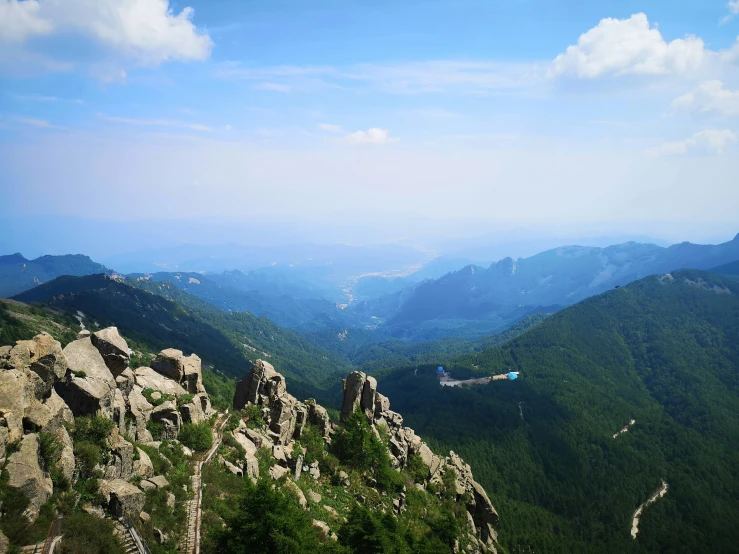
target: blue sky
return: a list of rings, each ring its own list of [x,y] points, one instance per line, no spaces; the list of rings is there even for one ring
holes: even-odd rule
[[[334,1],[0,0],[0,215],[18,217],[61,216],[124,221],[158,218],[275,219],[305,222],[397,226],[400,234],[411,232],[416,221],[474,221],[479,232],[509,226],[660,233],[670,240],[737,233],[739,224],[739,1],[643,2],[525,1]]]

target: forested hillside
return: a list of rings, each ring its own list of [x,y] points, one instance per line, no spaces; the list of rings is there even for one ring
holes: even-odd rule
[[[147,286],[149,291],[131,285],[136,282],[122,282],[104,275],[95,275],[86,277],[62,277],[17,296],[18,301],[39,302],[71,314],[81,311],[88,325],[114,325],[141,350],[158,351],[168,346],[188,352],[198,352],[204,363],[227,375],[239,377],[251,366],[250,362],[260,358],[267,359],[282,372],[291,376],[296,388],[310,396],[315,392],[315,386],[335,379],[348,371],[348,365],[336,355],[315,346],[299,335],[275,325],[265,318],[258,318],[248,313],[225,313],[205,302],[185,293],[168,283],[141,282],[137,285]]]
[[[80,255],[43,256],[33,260],[29,260],[19,253],[10,255],[0,256],[0,298],[6,298],[32,288],[40,284],[64,275],[82,276],[100,273],[110,273],[109,269],[102,265],[93,261],[88,256]]]
[[[504,346],[461,357],[451,366],[452,374],[522,372],[517,381],[498,381],[471,389],[439,387],[433,366],[400,368],[377,377],[395,407],[422,436],[440,448],[453,448],[469,461],[501,513],[500,531],[503,545],[530,547],[536,552],[560,553],[733,552],[739,541],[739,420],[739,283],[706,272],[682,271],[648,278],[589,299],[555,315]],[[633,513],[665,480],[669,487],[668,494],[644,510],[635,540],[630,535]],[[613,436],[634,418],[635,424],[622,434]]]

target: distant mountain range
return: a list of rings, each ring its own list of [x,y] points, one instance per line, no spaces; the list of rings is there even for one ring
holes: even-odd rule
[[[63,275],[79,276],[103,273],[111,273],[110,269],[93,261],[88,256],[80,255],[44,256],[33,260],[29,260],[19,253],[10,255],[0,256],[0,297],[6,298]]]
[[[730,264],[739,260],[739,234],[731,241],[717,245],[679,244],[667,247],[633,242],[605,247],[563,246],[525,258],[505,258],[487,267],[471,264],[461,267],[468,259],[440,257],[421,264],[423,255],[411,249],[389,245],[377,247],[298,246],[274,250],[275,257],[282,260],[294,255],[305,261],[297,264],[282,263],[248,271],[234,269],[216,272],[161,271],[128,274],[134,281],[169,282],[175,287],[228,312],[247,312],[268,318],[281,326],[318,334],[326,330],[371,331],[372,342],[395,338],[416,342],[453,338],[474,339],[501,332],[530,315],[552,313],[588,297],[650,275],[684,268],[707,269],[726,264],[723,273],[735,271]],[[0,257],[0,297],[8,297],[63,275],[113,274],[112,270],[83,256],[45,256],[32,261],[16,254]],[[269,257],[269,249],[249,247],[214,247],[211,267],[220,267],[225,263],[236,264],[240,253],[252,261]],[[183,246],[169,255],[206,257],[207,247]],[[412,267],[415,262],[420,269],[408,275],[391,268]],[[149,264],[146,255],[140,264]]]
[[[469,354],[376,373],[379,385],[405,419],[426,440],[444,450],[453,449],[470,463],[501,513],[500,536],[506,552],[544,552],[548,554],[620,554],[736,552],[739,541],[739,419],[739,281],[702,271],[682,270],[666,275],[652,276],[593,297],[560,311],[504,345]],[[519,378],[466,388],[440,387],[435,370],[442,363],[457,379],[519,371]],[[631,533],[635,509],[666,482],[669,487],[666,496],[644,509],[635,540]]]
[[[707,269],[739,259],[739,234],[731,241],[717,245],[699,245],[683,243],[668,247],[630,242],[605,248],[574,246],[566,246],[546,251],[529,258],[515,260],[506,258],[486,268],[470,265],[435,280],[429,280],[386,296],[360,303],[352,309],[366,317],[375,317],[395,336],[418,336],[423,328],[427,336],[435,331],[438,336],[495,332],[534,312],[551,312],[607,290],[655,274],[662,274],[685,268]]]

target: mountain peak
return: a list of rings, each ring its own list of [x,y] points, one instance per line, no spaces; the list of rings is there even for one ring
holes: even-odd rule
[[[18,252],[13,254],[0,256],[0,265],[8,265],[29,262],[21,253]]]

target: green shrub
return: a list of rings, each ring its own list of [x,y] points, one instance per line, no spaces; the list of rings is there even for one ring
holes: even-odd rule
[[[95,468],[102,460],[103,456],[100,447],[91,442],[85,441],[75,441],[74,446],[74,454],[77,465],[79,468],[79,474],[81,478],[88,478],[93,476]]]
[[[183,424],[180,430],[178,438],[182,444],[198,452],[203,452],[209,449],[213,442],[213,437],[211,429],[206,422],[201,422],[196,424],[188,423]]]
[[[162,424],[151,419],[147,423],[146,428],[151,434],[154,440],[160,440],[163,434],[164,430]]]
[[[72,370],[72,372],[74,376],[79,378],[83,378],[87,377],[87,375],[85,371],[79,370]]]
[[[187,394],[180,396],[177,400],[177,407],[182,406],[189,403],[193,400],[194,396],[194,394],[188,393]]]
[[[240,411],[242,420],[245,421],[248,428],[255,429],[263,428],[265,424],[261,407],[253,404],[249,404]]]
[[[64,526],[60,552],[64,554],[124,554],[124,551],[114,533],[114,522],[96,517],[81,511],[77,511],[70,515],[65,522]]]
[[[176,399],[175,395],[170,394],[166,393],[150,388],[146,388],[142,390],[142,394],[149,403],[156,407],[168,401],[175,401]],[[157,391],[161,396],[157,399],[153,399],[152,396]]]
[[[423,483],[429,475],[429,469],[425,464],[419,454],[409,454],[406,465],[406,470],[413,481],[417,483]]]

